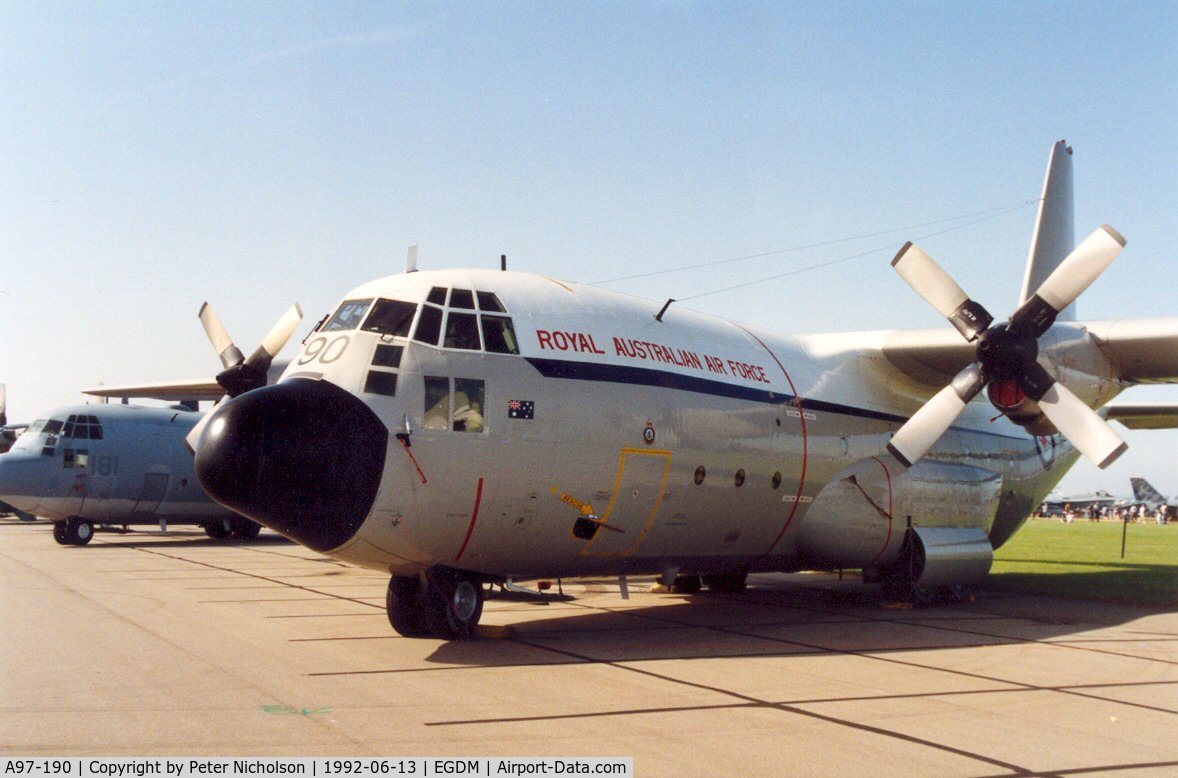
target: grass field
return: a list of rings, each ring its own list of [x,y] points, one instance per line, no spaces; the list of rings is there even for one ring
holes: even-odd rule
[[[1125,558],[1121,559],[1122,524],[1118,522],[1095,523],[1080,519],[1068,525],[1058,520],[1030,520],[1009,542],[996,552],[994,565],[985,586],[992,588],[1152,606],[1178,606],[1178,523],[1159,526],[1152,522],[1128,525]]]

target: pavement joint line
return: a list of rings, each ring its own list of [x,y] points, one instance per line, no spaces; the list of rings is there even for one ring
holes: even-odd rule
[[[1034,776],[1064,776],[1132,770],[1142,770],[1163,767],[1171,767],[1178,766],[1178,760],[1167,761],[1115,764],[1093,766],[1077,768],[1070,768],[1030,773]],[[1006,778],[1006,774],[1000,773],[986,776],[979,776],[979,778]]]
[[[937,672],[943,672],[1016,687],[1016,690],[1047,691],[1100,700],[1106,702],[1170,713],[1175,711],[1134,702],[1102,697],[1053,687],[1046,687],[945,668],[940,668],[872,653],[870,649],[839,649],[782,638],[776,638],[750,634],[738,629],[713,628],[717,631],[751,637],[760,637],[791,645],[796,645],[828,652],[849,655]],[[869,619],[865,620],[876,623],[896,623],[909,626],[1001,639],[1012,645],[1020,645],[1030,643],[1047,643],[1034,639],[1020,639],[986,634],[968,630],[929,625],[919,620],[895,619]],[[1114,654],[1123,658],[1140,658],[1130,655],[1124,655],[1079,647],[1074,647],[1078,650],[1090,650],[1096,653]],[[637,614],[644,617],[658,619],[648,614]],[[884,651],[900,651],[905,649],[895,648]],[[986,643],[976,647],[987,647],[993,644]],[[600,610],[609,610],[605,608],[594,608]],[[971,646],[954,646],[958,648]]]
[[[730,690],[676,678],[649,670],[614,661],[609,661],[604,664],[623,671],[635,673],[674,684],[711,692],[731,697],[756,705],[819,720],[853,729],[907,742],[954,754],[1009,770],[1018,775],[1029,775],[1034,773],[1026,768],[1009,762],[900,732],[823,714],[789,705],[782,705]],[[516,634],[508,639],[522,644],[544,649],[575,658],[586,659],[575,652],[531,644]]]
[[[153,550],[141,549],[145,553],[154,554],[165,558],[176,559],[212,569],[233,572],[241,576],[269,582],[290,588],[306,591],[311,593],[320,594],[326,597],[352,602],[356,602],[367,607],[379,607],[355,599],[317,590],[309,587],[287,583],[261,575],[242,571],[238,571],[204,562],[195,561]]]
[[[908,623],[913,626],[929,629],[942,630],[1010,640],[1020,643],[1031,643],[1115,656],[1123,658],[1127,658],[1173,665],[1178,665],[1178,661],[1152,657],[1148,657],[1076,645],[1071,645],[1067,642],[1034,638],[1015,638],[978,631],[958,628],[954,629],[916,622],[908,622],[904,620],[898,620],[904,623]]]

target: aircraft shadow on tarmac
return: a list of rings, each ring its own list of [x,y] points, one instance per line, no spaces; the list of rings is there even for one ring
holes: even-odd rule
[[[481,626],[482,640],[440,643],[426,660],[438,664],[477,666],[512,666],[558,662],[613,662],[818,655],[912,655],[916,652],[1064,642],[1093,651],[1105,651],[1103,640],[1174,640],[1174,635],[1083,636],[1079,633],[1120,626],[1162,610],[985,589],[976,590],[973,600],[918,609],[888,609],[877,588],[849,581],[831,582],[829,586],[774,581],[765,587],[753,586],[744,594],[659,595],[657,604],[648,606],[585,596],[566,602],[518,600],[493,609],[496,614],[519,613],[519,619],[497,618],[505,627]],[[537,610],[551,612],[537,619]],[[1106,650],[1122,653],[1115,645]],[[488,606],[501,601],[491,597]]]

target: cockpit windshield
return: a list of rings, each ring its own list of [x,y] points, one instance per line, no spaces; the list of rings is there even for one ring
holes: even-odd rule
[[[385,299],[378,299],[364,323],[362,329],[369,332],[375,332],[385,335],[400,337],[407,337],[417,308],[417,304]]]
[[[353,330],[357,329],[363,320],[364,316],[372,302],[372,298],[367,299],[345,300],[322,328],[322,332]]]

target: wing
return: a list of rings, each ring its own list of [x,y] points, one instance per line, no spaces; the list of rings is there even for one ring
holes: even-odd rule
[[[1104,411],[1108,419],[1118,421],[1125,426],[1134,429],[1167,429],[1178,428],[1178,403],[1114,403],[1105,407]]]
[[[217,400],[225,394],[225,390],[212,378],[182,381],[162,382],[147,384],[107,385],[85,388],[82,393],[96,397],[117,398],[146,398],[178,402],[193,400]]]
[[[1093,338],[1102,349],[1121,379],[1133,383],[1178,383],[1178,318],[1159,318],[1092,322],[1085,325]]]

